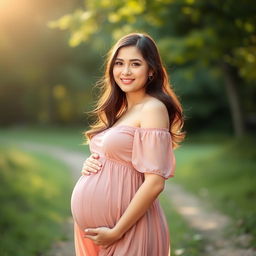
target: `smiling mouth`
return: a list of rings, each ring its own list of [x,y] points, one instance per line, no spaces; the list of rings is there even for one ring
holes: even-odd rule
[[[124,78],[119,79],[121,80],[123,84],[130,84],[136,79]]]

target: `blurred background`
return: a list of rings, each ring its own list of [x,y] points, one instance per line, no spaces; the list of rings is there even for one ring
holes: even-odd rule
[[[0,199],[3,206],[0,211],[0,255],[44,255],[55,241],[64,241],[68,239],[61,228],[70,215],[69,200],[74,181],[68,168],[60,158],[56,159],[49,149],[72,151],[86,156],[89,152],[87,147],[82,145],[83,141],[82,132],[88,128],[89,117],[86,112],[93,109],[98,90],[95,84],[103,74],[105,58],[108,50],[117,39],[130,32],[147,32],[155,39],[170,77],[171,82],[183,105],[186,118],[184,130],[188,133],[183,145],[176,150],[177,168],[175,179],[169,182],[174,182],[203,201],[210,201],[213,208],[229,216],[233,222],[227,230],[227,236],[233,235],[244,238],[238,246],[245,248],[255,247],[255,212],[256,156],[255,141],[256,119],[256,10],[254,0],[239,1],[231,0],[154,0],[118,0],[54,0],[0,0],[0,185]],[[172,204],[163,198],[163,204],[170,204],[165,209],[173,236],[173,255],[205,255],[204,249],[207,239],[185,221]],[[36,223],[39,227],[31,233],[31,229]]]

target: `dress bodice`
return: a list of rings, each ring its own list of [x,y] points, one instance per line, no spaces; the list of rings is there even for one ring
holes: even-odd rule
[[[119,126],[111,127],[99,133],[92,138],[90,142],[90,149],[91,153],[96,153],[107,158],[115,160],[121,163],[131,163],[139,172],[157,172],[166,178],[173,176],[175,168],[175,159],[172,147],[171,133],[165,128],[145,128],[121,125]]]

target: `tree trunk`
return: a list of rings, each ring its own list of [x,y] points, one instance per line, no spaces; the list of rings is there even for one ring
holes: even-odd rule
[[[244,120],[238,93],[238,84],[241,79],[239,77],[237,71],[235,67],[233,67],[227,63],[223,62],[222,65],[222,69],[224,73],[225,80],[225,84],[228,98],[230,109],[232,117],[234,131],[236,137],[241,137],[244,135],[245,131]]]

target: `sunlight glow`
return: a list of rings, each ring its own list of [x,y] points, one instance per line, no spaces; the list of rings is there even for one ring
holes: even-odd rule
[[[0,23],[7,21],[10,19],[14,19],[15,20],[20,18],[24,19],[28,19],[30,16],[31,11],[32,11],[34,6],[31,2],[30,0],[0,0]]]

